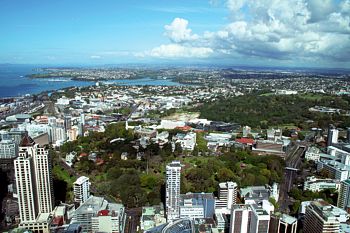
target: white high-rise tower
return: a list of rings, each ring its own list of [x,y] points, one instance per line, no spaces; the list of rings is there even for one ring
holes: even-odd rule
[[[22,141],[19,150],[19,157],[14,160],[18,200],[21,223],[35,222],[38,215],[44,213],[50,213],[53,209],[54,204],[53,197],[53,189],[51,167],[51,161],[49,157],[48,152],[45,148],[42,148],[35,144],[31,137],[25,136]]]
[[[89,178],[84,176],[80,176],[74,183],[74,201],[80,204],[80,205],[84,203],[90,196],[90,185]]]
[[[180,190],[181,168],[181,166],[180,161],[173,161],[173,162],[167,165],[166,168],[166,209],[167,217],[168,221],[171,221],[175,219],[179,218],[180,213],[179,212]]]

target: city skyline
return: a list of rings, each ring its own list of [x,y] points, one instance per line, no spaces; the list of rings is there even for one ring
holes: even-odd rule
[[[87,1],[62,1],[53,3],[32,1],[21,2],[15,1],[1,2],[0,15],[0,25],[3,37],[0,46],[0,63],[66,65],[72,64],[89,65],[118,64],[132,63],[139,64],[196,64],[242,66],[246,65],[255,66],[306,67],[349,68],[350,59],[349,55],[350,47],[349,39],[350,29],[350,0],[329,0],[322,3],[314,0],[286,1],[252,1],[246,0],[232,1],[157,1],[153,0],[145,2],[131,1],[126,2],[106,1],[99,2]]]

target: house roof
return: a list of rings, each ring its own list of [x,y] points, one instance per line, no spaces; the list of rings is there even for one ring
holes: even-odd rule
[[[236,139],[235,141],[242,144],[252,144],[256,141],[254,139],[248,138],[238,138],[240,139]]]

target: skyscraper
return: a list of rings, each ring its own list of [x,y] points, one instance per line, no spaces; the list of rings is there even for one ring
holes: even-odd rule
[[[216,200],[215,207],[217,209],[225,209],[230,210],[232,205],[235,204],[236,204],[237,192],[237,183],[233,182],[224,182],[219,184],[219,190],[218,199]]]
[[[348,180],[343,180],[341,183],[339,191],[337,205],[338,207],[346,210],[347,209],[350,207],[350,179],[346,179]]]
[[[330,124],[332,125],[329,125],[327,139],[327,146],[331,146],[333,143],[337,143],[338,141],[338,136],[339,132],[338,129],[336,129],[334,125]]]
[[[21,224],[31,223],[35,221],[39,214],[50,213],[53,209],[54,204],[53,197],[53,190],[51,168],[51,161],[47,150],[36,145],[33,140],[29,136],[25,136],[20,145],[18,158],[14,160],[15,170],[15,175],[17,188],[18,200]]]
[[[90,196],[90,185],[89,178],[84,176],[80,176],[74,183],[74,201],[80,204],[80,205],[84,203]]]
[[[181,166],[180,161],[173,161],[173,162],[167,165],[166,168],[166,209],[167,219],[171,221],[175,219],[179,218],[180,213],[179,213],[180,191],[181,168]]]

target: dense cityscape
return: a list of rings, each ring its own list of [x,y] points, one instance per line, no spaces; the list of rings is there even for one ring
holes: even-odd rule
[[[13,233],[25,229],[35,232],[282,232],[301,232],[313,232],[312,226],[336,229],[347,233],[350,179],[349,106],[350,81],[347,74],[334,74],[289,72],[285,78],[280,71],[230,71],[231,75],[227,76],[227,70],[213,69],[193,70],[194,76],[188,68],[172,71],[159,71],[161,78],[166,72],[168,78],[174,81],[181,77],[181,82],[176,85],[146,85],[142,82],[125,85],[116,85],[107,81],[114,79],[115,72],[113,68],[105,72],[106,78],[86,87],[74,87],[18,97],[6,97],[1,99],[1,136],[0,147],[2,178],[2,227]],[[205,81],[190,85],[202,76],[207,77]],[[82,73],[89,73],[91,69],[80,68]],[[140,71],[128,68],[128,73],[136,73]],[[57,79],[66,77],[57,75],[50,77]],[[131,76],[122,78],[134,80]],[[316,224],[314,218],[320,218]]]
[[[350,0],[184,0],[168,1],[62,0],[58,1],[12,0],[0,3],[0,232],[9,233],[350,233]]]

